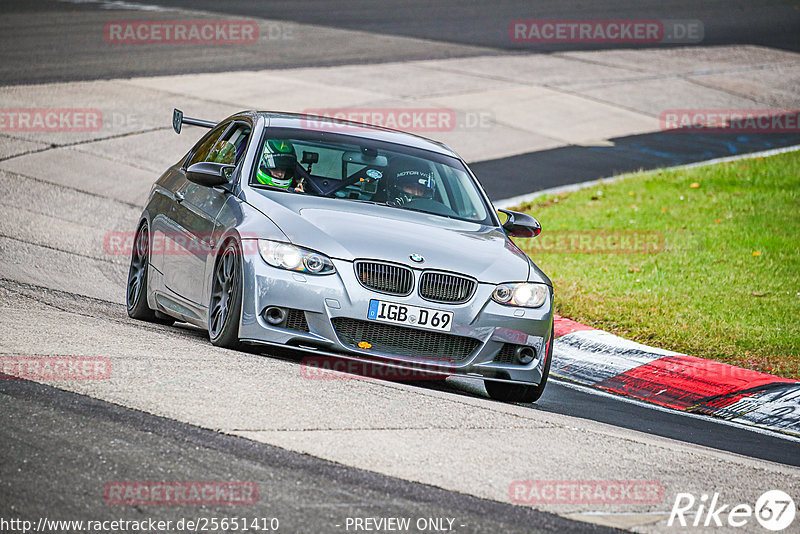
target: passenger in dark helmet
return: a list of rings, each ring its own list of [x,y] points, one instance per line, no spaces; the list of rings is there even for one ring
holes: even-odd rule
[[[435,193],[435,183],[431,172],[413,168],[404,168],[396,172],[395,176],[391,178],[388,187],[388,199],[391,204],[401,206],[415,200],[422,199],[433,200]]]

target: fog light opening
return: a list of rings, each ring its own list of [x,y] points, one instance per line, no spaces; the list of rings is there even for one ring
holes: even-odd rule
[[[266,308],[262,314],[264,318],[270,325],[277,326],[285,322],[287,315],[287,313],[285,309],[278,307],[272,306],[267,308]]]
[[[533,361],[536,355],[535,349],[527,346],[521,346],[516,349],[516,357],[517,361],[521,364],[526,365]]]

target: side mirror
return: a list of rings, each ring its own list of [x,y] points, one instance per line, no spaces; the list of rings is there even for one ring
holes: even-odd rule
[[[507,219],[503,225],[506,234],[512,237],[535,237],[539,235],[541,231],[541,226],[537,219],[529,215],[523,213],[500,209],[497,210],[507,215]]]
[[[191,165],[186,171],[187,179],[197,184],[209,187],[217,187],[228,183],[235,167],[236,166],[210,162],[201,162]]]

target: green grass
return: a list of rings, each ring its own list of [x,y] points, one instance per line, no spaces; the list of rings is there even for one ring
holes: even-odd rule
[[[686,170],[667,170],[635,174],[615,182],[567,194],[543,196],[518,208],[538,218],[543,228],[540,238],[516,241],[555,282],[556,313],[643,343],[785,377],[800,378],[800,151],[764,158],[756,158]],[[571,235],[587,230],[587,234],[630,231],[663,236],[663,250],[657,253],[585,253],[545,250],[547,233]]]

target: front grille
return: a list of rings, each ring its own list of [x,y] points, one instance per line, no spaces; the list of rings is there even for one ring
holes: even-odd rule
[[[443,360],[455,363],[465,360],[481,345],[480,340],[472,338],[435,332],[420,330],[373,322],[344,318],[333,318],[332,323],[337,335],[344,345],[357,349],[360,342],[368,342],[371,346],[370,350],[382,353],[422,359]]]
[[[408,268],[397,265],[385,263],[361,261],[356,261],[355,267],[358,280],[365,287],[379,292],[402,296],[407,295],[412,291],[414,280],[413,272]]]
[[[419,293],[422,298],[432,301],[446,303],[462,303],[468,301],[471,297],[477,286],[477,282],[472,279],[461,276],[451,274],[436,272],[424,272],[421,278],[419,288]]]
[[[496,356],[494,357],[493,362],[500,363],[512,363],[516,361],[516,353],[517,345],[505,343]]]
[[[281,327],[290,330],[305,332],[309,332],[309,328],[306,320],[305,311],[294,309],[287,309],[287,317]]]

